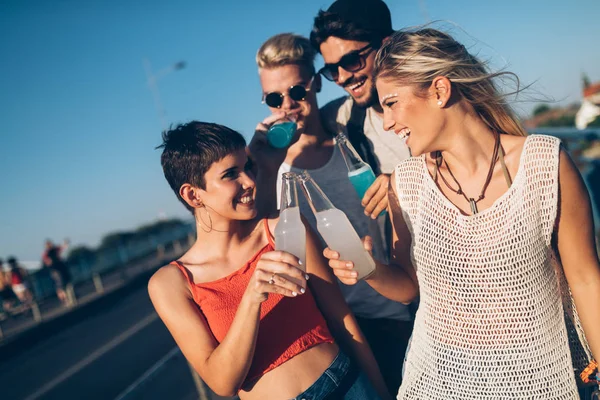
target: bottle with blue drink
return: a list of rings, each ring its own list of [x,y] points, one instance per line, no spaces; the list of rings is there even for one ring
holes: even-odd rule
[[[267,134],[267,139],[270,145],[276,148],[285,148],[289,146],[294,135],[296,133],[297,125],[295,116],[291,115],[290,116],[286,116],[281,119],[277,121],[268,129]]]
[[[343,133],[339,133],[336,137],[336,143],[344,160],[348,170],[348,177],[359,197],[362,200],[366,192],[375,181],[376,177],[371,167],[363,161],[347,138]],[[383,210],[380,215],[384,215],[387,211]]]
[[[282,175],[282,184],[279,219],[274,231],[275,243],[275,249],[287,252],[297,257],[301,262],[301,269],[306,273],[306,230],[300,214],[297,191],[297,175],[292,172],[287,172]],[[286,275],[282,275],[287,279],[299,284],[301,283]]]

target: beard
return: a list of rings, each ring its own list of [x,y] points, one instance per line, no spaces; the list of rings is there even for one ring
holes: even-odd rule
[[[360,99],[357,99],[353,97],[355,102],[358,107],[366,109],[375,105],[378,104],[378,94],[376,89],[373,85],[369,91],[368,95]]]

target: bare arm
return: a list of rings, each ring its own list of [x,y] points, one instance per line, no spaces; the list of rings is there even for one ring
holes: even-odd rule
[[[322,255],[322,247],[319,240],[308,224],[305,223],[307,231],[306,256],[307,262],[307,271],[310,276],[309,284],[319,308],[324,316],[332,333],[342,348],[356,360],[367,375],[382,399],[391,399],[384,382],[381,373],[370,348],[355,319],[343,297],[335,278]]]
[[[600,323],[598,317],[598,308],[600,304],[600,267],[597,256],[594,236],[593,219],[589,196],[581,176],[566,152],[561,150],[559,176],[559,216],[557,230],[557,244],[560,257],[566,278],[569,284],[581,323],[592,352],[596,360],[600,360]]]
[[[403,217],[396,191],[395,175],[392,175],[388,189],[388,205],[392,227],[392,240],[390,254],[390,266],[378,263],[376,271],[367,281],[371,286],[381,294],[393,300],[408,304],[414,300],[418,295],[418,281],[410,256],[410,251],[412,240],[410,232]]]
[[[302,271],[291,265],[297,265],[297,259],[289,254],[281,252],[270,252],[264,254],[258,264],[239,305],[232,323],[222,342],[217,343],[209,328],[205,319],[198,307],[194,302],[186,280],[179,269],[172,265],[166,266],[157,271],[150,280],[148,289],[153,305],[187,359],[202,378],[216,394],[223,396],[235,396],[242,386],[250,368],[254,354],[259,326],[261,303],[267,299],[268,293],[279,293],[289,297],[294,297],[291,291],[300,292],[300,287],[294,283],[278,278],[273,285],[268,283],[274,273],[283,273],[296,278],[305,283]]]
[[[395,191],[395,178],[392,174],[389,192],[389,207],[393,230],[390,264],[388,265],[376,261],[376,271],[365,281],[378,292],[389,299],[406,304],[410,303],[418,296],[418,287],[417,278],[410,257],[411,235],[402,216]],[[325,257],[329,259],[329,264],[335,274],[344,284],[351,285],[357,283],[356,273],[353,269],[353,262],[345,260],[339,260],[339,253],[327,247],[324,251]],[[363,240],[366,249],[370,251],[372,247],[371,238],[367,236]]]

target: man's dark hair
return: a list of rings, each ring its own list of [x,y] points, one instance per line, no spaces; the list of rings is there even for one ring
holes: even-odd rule
[[[237,151],[245,148],[246,144],[244,137],[239,133],[229,128],[219,124],[195,121],[184,123],[162,133],[163,143],[156,148],[162,148],[161,163],[165,177],[167,181],[179,200],[183,203],[186,208],[193,213],[194,209],[187,204],[179,194],[179,190],[183,184],[188,183],[202,189],[206,188],[205,174],[210,168],[212,164]]]
[[[319,51],[322,43],[332,36],[347,40],[368,42],[378,46],[385,38],[393,33],[390,11],[385,3],[381,0],[336,0],[326,11],[320,10],[315,18],[310,37],[311,44]]]

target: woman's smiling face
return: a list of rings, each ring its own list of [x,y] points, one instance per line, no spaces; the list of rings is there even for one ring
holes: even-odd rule
[[[200,189],[200,197],[204,206],[211,211],[211,218],[215,219],[215,213],[219,216],[232,220],[248,220],[254,218],[257,213],[255,205],[255,180],[253,175],[250,171],[251,163],[243,148],[213,163],[205,174],[205,189]]]
[[[393,81],[384,78],[376,80],[376,85],[380,98],[380,102],[384,112],[384,129],[393,131],[402,138],[406,138],[406,143],[414,157],[435,150],[433,143],[443,128],[445,119],[443,113],[439,112],[441,108],[437,103],[435,91],[430,88],[424,91],[419,91],[417,87],[410,85],[399,85]]]

